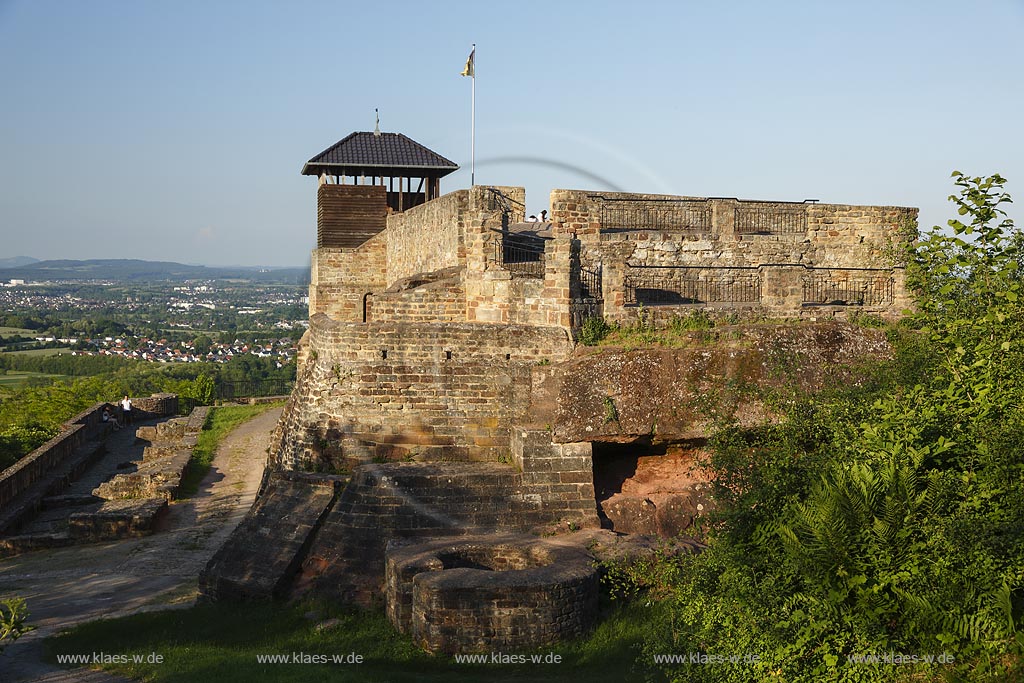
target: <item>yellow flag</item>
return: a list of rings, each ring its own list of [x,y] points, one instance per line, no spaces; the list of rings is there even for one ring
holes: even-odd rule
[[[464,68],[460,75],[463,76],[467,76],[475,78],[475,46],[469,56],[466,63]]]

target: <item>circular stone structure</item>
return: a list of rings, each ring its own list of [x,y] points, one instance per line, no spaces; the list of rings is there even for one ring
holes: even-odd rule
[[[580,548],[543,541],[533,537],[485,536],[431,539],[411,545],[389,544],[386,554],[386,601],[389,620],[402,632],[410,634],[419,646],[431,652],[455,653],[538,647],[585,634],[596,620],[598,601],[598,576],[593,557]]]

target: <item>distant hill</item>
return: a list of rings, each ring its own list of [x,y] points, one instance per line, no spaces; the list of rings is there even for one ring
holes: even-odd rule
[[[13,267],[0,267],[0,282],[12,279],[22,279],[34,281],[51,280],[104,280],[127,281],[176,281],[202,279],[239,279],[269,283],[286,283],[303,284],[309,282],[309,268],[264,268],[237,266],[229,267],[213,267],[188,265],[172,262],[149,261],[133,259],[67,260],[33,261],[29,263]]]
[[[0,269],[20,267],[39,262],[39,260],[31,257],[23,256],[18,256],[16,257],[0,258]]]

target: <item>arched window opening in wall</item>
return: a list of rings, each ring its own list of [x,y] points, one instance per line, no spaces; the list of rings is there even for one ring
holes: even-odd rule
[[[372,321],[372,293],[367,293],[363,295],[362,302],[362,322],[365,323]]]

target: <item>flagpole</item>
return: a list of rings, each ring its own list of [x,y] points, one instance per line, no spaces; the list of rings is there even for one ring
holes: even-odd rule
[[[475,54],[475,44],[473,44],[471,53],[473,61],[471,79],[472,77],[471,94],[471,187],[475,185],[475,83],[476,77]]]

